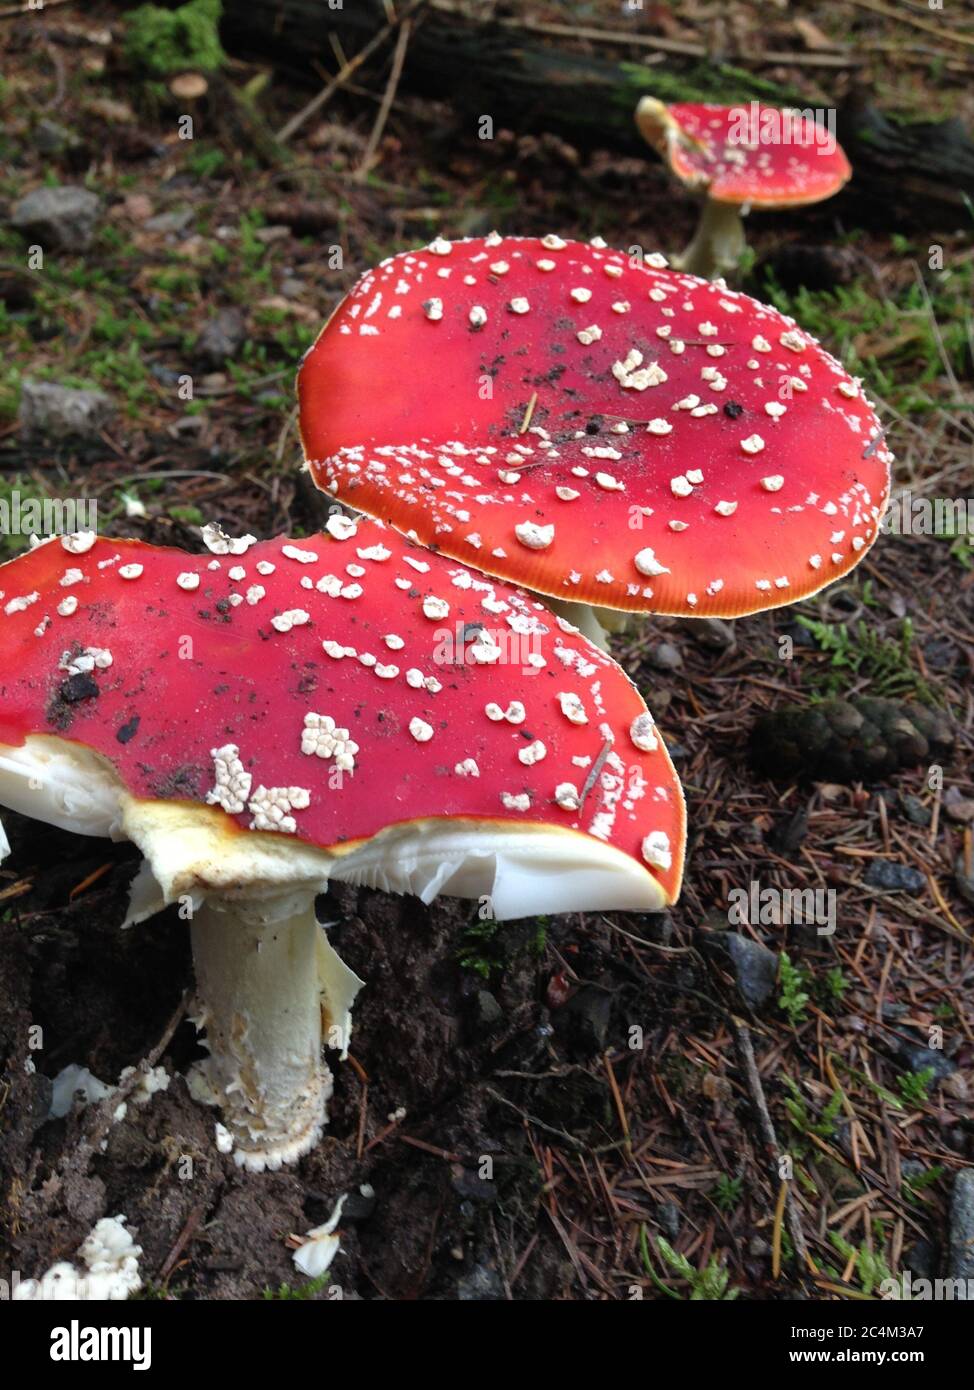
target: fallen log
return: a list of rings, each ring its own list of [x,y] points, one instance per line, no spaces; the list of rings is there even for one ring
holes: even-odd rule
[[[651,92],[669,100],[796,100],[799,94],[728,63],[673,59],[666,68],[652,68],[638,62],[613,62],[548,44],[530,28],[523,31],[505,22],[479,20],[442,0],[431,0],[416,16],[402,83],[415,93],[450,103],[461,117],[491,114],[496,126],[508,125],[521,134],[551,131],[584,143],[600,143],[642,152],[646,148],[633,127],[632,113],[640,96]],[[363,0],[332,10],[324,0],[225,0],[221,36],[234,52],[269,59],[288,75],[312,86],[323,86],[319,65],[333,69],[335,57],[330,35],[336,36],[350,60],[388,23],[382,0]],[[376,55],[375,64],[386,65],[390,47]]]
[[[613,60],[567,48],[567,37],[556,44],[535,29],[503,20],[481,20],[443,0],[432,0],[416,13],[400,89],[450,103],[460,123],[475,131],[478,118],[489,114],[496,130],[506,126],[521,135],[551,132],[582,148],[601,146],[654,159],[634,129],[632,114],[640,96],[651,92],[665,100],[708,100],[734,103],[758,100],[802,107],[822,105],[821,99],[783,86],[737,65],[697,55],[697,46],[634,33],[632,53],[643,55],[652,44],[666,58],[662,64]],[[904,123],[859,99],[838,110],[837,133],[856,170],[853,181],[832,207],[846,222],[880,222],[886,229],[970,227],[974,192],[974,143],[958,121]],[[298,83],[313,88],[322,86],[321,68],[334,69],[333,35],[350,58],[386,26],[389,19],[381,0],[359,0],[334,10],[323,0],[224,0],[223,41],[233,53],[269,60]],[[360,71],[384,72],[392,46],[385,43]]]

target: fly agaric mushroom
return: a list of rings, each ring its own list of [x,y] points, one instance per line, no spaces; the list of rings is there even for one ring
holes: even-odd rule
[[[837,194],[852,175],[851,167],[839,143],[813,117],[802,112],[757,104],[729,106],[688,103],[665,104],[654,97],[641,98],[634,115],[640,132],[683,186],[705,198],[698,228],[688,248],[673,264],[690,273],[710,277],[735,270],[747,246],[741,218],[749,209],[778,210],[815,203]]]
[[[680,786],[645,705],[620,668],[531,598],[409,545],[379,525],[335,516],[325,534],[303,541],[233,542],[214,528],[203,533],[216,553],[199,556],[133,541],[74,536],[51,540],[0,568],[0,804],[75,832],[134,840],[145,858],[132,892],[131,923],[175,901],[190,914],[200,1016],[211,1052],[195,1090],[220,1103],[238,1163],[256,1170],[295,1159],[315,1143],[325,1119],[331,1076],[321,1062],[321,996],[335,1045],[348,1048],[348,1007],[360,982],[339,961],[314,917],[314,898],[332,878],[433,899],[438,893],[490,898],[495,918],[585,909],[660,909],[678,896],[684,845],[684,810]]]
[[[637,265],[601,244],[491,236],[395,256],[365,276],[335,312],[302,364],[297,385],[306,462],[319,488],[443,553],[544,595],[598,641],[591,608],[730,618],[799,600],[851,570],[874,541],[887,496],[889,455],[876,414],[855,380],[788,317],[728,287],[671,271],[659,255]]]

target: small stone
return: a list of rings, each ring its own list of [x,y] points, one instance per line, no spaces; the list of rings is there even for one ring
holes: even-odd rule
[[[215,367],[224,365],[227,360],[235,357],[243,343],[246,331],[243,317],[237,309],[229,308],[220,311],[204,325],[196,344],[197,352],[206,362]]]
[[[26,235],[35,238],[46,249],[61,249],[71,252],[84,251],[90,244],[100,212],[101,205],[98,197],[86,189],[75,186],[66,185],[39,188],[18,201],[11,212],[11,224]]]
[[[974,1280],[974,1167],[959,1170],[954,1181],[950,1211],[948,1272],[949,1277],[957,1279]]]
[[[33,129],[33,140],[38,151],[45,155],[62,155],[79,146],[80,140],[71,130],[57,122],[43,117]]]
[[[780,635],[789,637],[794,647],[809,650],[818,650],[818,645],[812,633],[800,624],[796,622],[787,621],[782,623],[780,629]]]
[[[966,866],[965,855],[962,851],[955,860],[955,883],[958,891],[965,901],[974,906],[974,872],[968,872]]]
[[[734,970],[736,984],[743,999],[756,1010],[764,1006],[775,991],[778,971],[778,956],[764,945],[738,933],[728,933],[722,939],[728,951]]]
[[[611,995],[606,990],[594,985],[585,985],[555,1015],[557,1031],[572,1052],[581,1056],[591,1057],[604,1050],[607,1036],[611,1006]]]
[[[906,818],[911,824],[923,827],[929,827],[932,820],[932,813],[919,798],[911,794],[903,794],[901,798],[902,809]]]
[[[909,1071],[915,1074],[931,1070],[935,1081],[942,1081],[955,1072],[955,1064],[941,1051],[900,1039],[897,1049],[897,1057]]]
[[[956,787],[950,787],[943,796],[943,807],[946,814],[951,820],[963,824],[971,822],[974,818],[974,799],[962,797]]]
[[[647,660],[656,670],[676,670],[682,666],[683,660],[680,650],[674,645],[665,641],[653,644],[647,651]]]
[[[661,1230],[670,1242],[676,1241],[680,1233],[681,1213],[679,1207],[672,1201],[664,1201],[657,1207],[656,1218]]]
[[[504,1016],[501,1006],[490,991],[482,989],[477,991],[468,1002],[469,1018],[471,1027],[476,1035],[483,1035],[494,1031],[502,1021]]]
[[[767,836],[767,844],[778,853],[787,856],[793,855],[799,850],[808,830],[808,810],[804,807],[800,807],[786,819],[777,822]]]
[[[906,1180],[915,1180],[924,1176],[928,1170],[927,1165],[921,1161],[913,1159],[905,1159],[901,1161],[900,1168],[901,1177]]]
[[[111,398],[99,390],[76,389],[25,378],[22,383],[21,398],[18,418],[25,437],[57,437],[96,438],[115,409]]]
[[[923,643],[923,654],[926,665],[932,670],[937,671],[950,672],[956,667],[961,659],[957,646],[948,639],[932,638]]]
[[[737,644],[733,623],[714,617],[686,619],[680,626],[701,645],[716,651],[726,651],[731,649]]]
[[[970,1091],[966,1078],[960,1071],[956,1071],[944,1079],[943,1089],[946,1094],[959,1101],[967,1101]]]
[[[862,880],[865,886],[890,891],[902,891],[915,896],[926,890],[927,880],[923,874],[910,866],[878,858],[871,860]]]
[[[178,233],[187,229],[193,222],[195,215],[193,208],[185,207],[160,213],[149,218],[144,225],[146,231],[163,234],[168,233]]]
[[[376,1194],[374,1188],[369,1184],[364,1184],[347,1194],[341,1215],[342,1224],[354,1224],[368,1220],[374,1212],[376,1205]]]

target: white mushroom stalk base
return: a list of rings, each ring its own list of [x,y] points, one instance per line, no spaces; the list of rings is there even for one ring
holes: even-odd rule
[[[330,1044],[346,1048],[348,1027],[344,1008],[358,983],[338,960],[316,919],[312,899],[303,893],[274,905],[263,904],[260,916],[242,911],[239,903],[220,899],[208,902],[194,912],[191,933],[199,1003],[198,1027],[205,1030],[209,1057],[195,1069],[190,1087],[197,1097],[219,1105],[236,1163],[252,1171],[275,1168],[298,1159],[316,1145],[325,1124],[333,1080],[322,1055],[323,1004]]]
[[[676,269],[708,279],[734,272],[742,260],[746,247],[741,208],[736,205],[716,202],[708,198],[704,202],[699,222],[692,241],[680,256],[671,258]]]
[[[205,1030],[210,1056],[200,1069],[201,1077],[220,1104],[238,1164],[257,1170],[295,1160],[315,1146],[325,1122],[333,1080],[321,1056],[321,1019],[316,957],[317,926],[312,908],[306,905],[293,916],[269,922],[243,919],[232,906],[206,903],[193,914],[192,942],[200,1009],[197,1026]]]

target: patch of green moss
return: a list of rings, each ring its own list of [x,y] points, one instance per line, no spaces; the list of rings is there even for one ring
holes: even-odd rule
[[[150,3],[140,6],[127,17],[124,49],[127,57],[135,65],[152,74],[164,77],[190,69],[205,72],[216,70],[223,64],[225,57],[219,38],[218,27],[222,12],[222,0],[190,0],[172,12]]]
[[[276,1289],[265,1287],[262,1293],[262,1299],[269,1301],[305,1301],[313,1299],[326,1288],[330,1280],[330,1275],[326,1272],[311,1279],[305,1284],[298,1286],[292,1286],[282,1282]]]
[[[959,382],[969,380],[971,304],[974,293],[974,265],[961,255],[946,254],[942,271],[929,268],[930,248],[894,235],[890,249],[897,258],[916,261],[914,277],[880,295],[865,281],[827,291],[803,289],[791,295],[770,280],[758,286],[758,296],[798,320],[805,330],[820,339],[843,362],[850,373],[863,377],[881,397],[903,415],[923,415],[940,408],[970,409],[948,396],[945,359]]]

